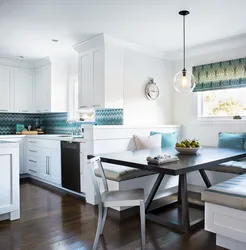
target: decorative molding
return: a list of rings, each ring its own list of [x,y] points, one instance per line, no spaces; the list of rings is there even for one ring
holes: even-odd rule
[[[49,57],[44,57],[46,58],[43,58],[39,60],[37,60],[34,64],[34,69],[37,69],[43,67],[47,65],[51,65],[51,61]]]
[[[33,64],[27,61],[21,60],[16,60],[5,58],[0,58],[0,64],[2,65],[14,67],[20,68],[24,68],[33,69]]]
[[[240,35],[231,37],[218,40],[193,46],[189,47],[186,48],[186,59],[190,58],[214,53],[222,52],[228,50],[242,48],[242,51],[245,51],[246,47],[246,34],[242,34]],[[166,52],[164,58],[167,60],[174,61],[181,60],[183,56],[183,52],[181,48],[177,50],[173,50],[173,51]]]
[[[146,54],[163,59],[165,59],[165,57],[163,51],[156,49],[152,49],[133,43],[122,40],[102,33],[73,46],[74,49],[78,52],[86,51],[95,47],[100,46],[107,44],[115,44],[134,51],[140,52]]]

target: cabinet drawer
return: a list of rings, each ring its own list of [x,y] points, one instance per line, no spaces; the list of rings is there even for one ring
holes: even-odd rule
[[[29,174],[36,175],[38,174],[38,171],[37,162],[30,160],[28,160],[27,165],[27,170]]]
[[[54,148],[60,148],[60,141],[45,139],[28,138],[28,149],[32,149],[33,147],[37,147]]]

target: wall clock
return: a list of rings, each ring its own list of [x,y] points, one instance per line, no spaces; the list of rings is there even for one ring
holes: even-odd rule
[[[156,100],[158,98],[159,94],[159,89],[156,83],[155,83],[153,78],[149,78],[149,81],[147,85],[146,84],[145,93],[147,98],[151,100]]]

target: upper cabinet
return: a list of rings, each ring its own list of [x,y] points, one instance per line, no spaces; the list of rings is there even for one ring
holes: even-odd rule
[[[34,112],[33,107],[33,70],[30,69],[16,68],[14,70],[14,101],[15,105],[14,111],[17,112],[27,113],[30,112]]]
[[[9,112],[13,111],[13,86],[14,88],[13,81],[13,68],[11,67],[0,65],[0,108],[0,112]]]
[[[67,102],[68,104],[67,95],[68,69],[67,62],[62,59],[63,58],[57,59],[47,57],[36,62],[35,66],[34,75],[34,100],[35,112],[67,112]]]
[[[123,108],[123,78],[122,74],[123,62],[123,48],[119,45],[104,35],[101,35],[73,47],[78,53],[78,63],[79,67],[78,78],[78,95],[79,99],[78,108],[81,109],[92,108],[96,109],[103,108]]]
[[[38,113],[41,112],[50,112],[51,110],[51,64],[40,67],[42,68],[35,69],[35,77],[34,96],[35,96],[34,105],[35,109],[33,110]]]

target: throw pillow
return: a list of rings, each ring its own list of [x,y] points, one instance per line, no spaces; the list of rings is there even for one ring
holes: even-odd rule
[[[218,147],[223,148],[229,148],[240,149],[244,149],[244,145],[246,137],[246,134],[244,133],[238,133],[240,134],[234,133],[226,133],[222,132],[218,134],[220,135],[219,136]]]
[[[136,145],[136,149],[138,150],[143,149],[149,149],[154,148],[161,147],[161,140],[162,136],[159,134],[155,134],[157,135],[147,136],[138,136],[134,135],[134,140]]]
[[[177,134],[176,132],[168,133],[164,133],[152,131],[151,130],[150,135],[153,135],[158,134],[162,135],[162,140],[161,147],[174,147],[177,142]]]

